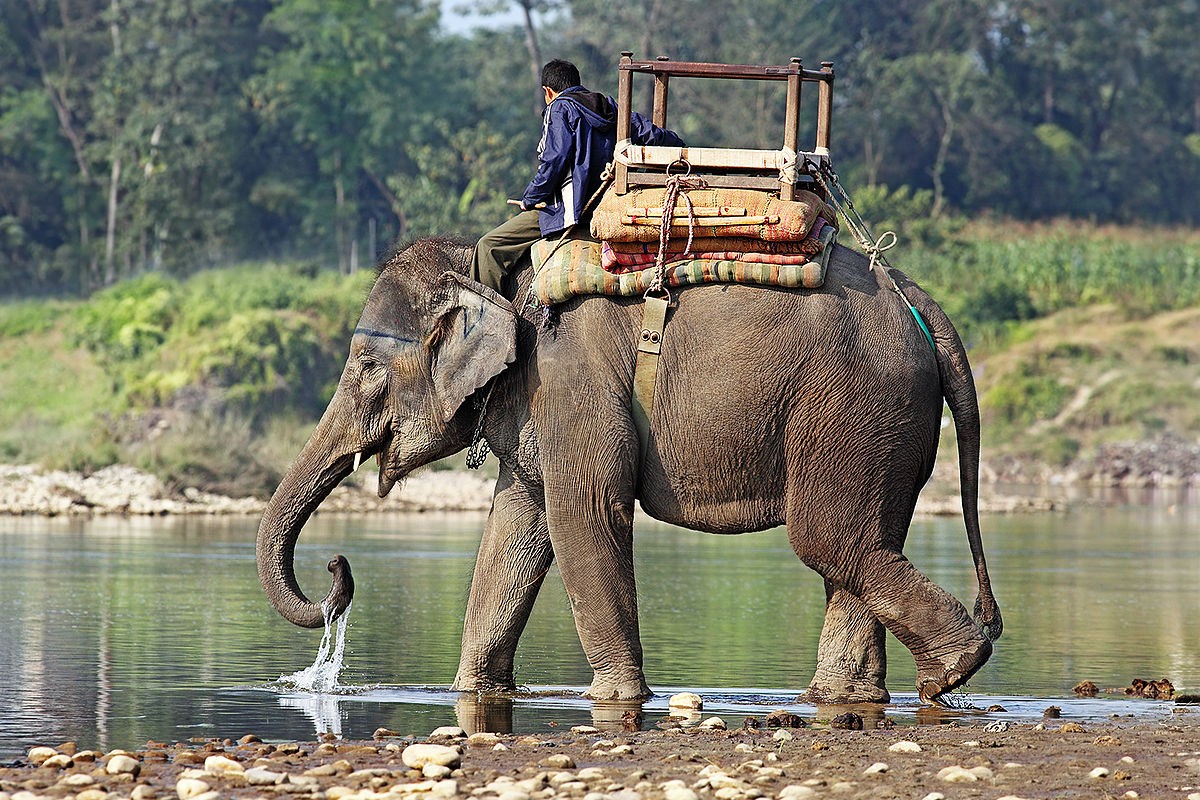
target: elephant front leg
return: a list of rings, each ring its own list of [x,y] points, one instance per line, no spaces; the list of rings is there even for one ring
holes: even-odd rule
[[[816,671],[809,687],[799,698],[807,702],[835,704],[868,702],[885,704],[891,698],[885,686],[886,667],[885,628],[859,599],[846,590],[826,580],[825,584],[827,599],[825,618],[818,646]]]
[[[465,617],[459,668],[452,688],[461,691],[514,691],[514,660],[519,638],[528,620],[542,582],[553,561],[553,552],[540,497],[534,497],[506,468],[502,470],[478,552]]]
[[[643,674],[634,573],[632,529],[632,498],[626,499],[561,489],[547,494],[547,512],[555,553],[583,650],[595,675],[586,696],[598,700],[627,700],[645,698],[651,695]]]

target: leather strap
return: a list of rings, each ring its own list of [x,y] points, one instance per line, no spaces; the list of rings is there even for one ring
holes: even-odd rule
[[[648,446],[650,420],[653,412],[655,387],[668,303],[668,298],[647,296],[644,301],[642,328],[639,336],[634,373],[632,407],[634,423],[638,434],[641,454],[644,459]]]

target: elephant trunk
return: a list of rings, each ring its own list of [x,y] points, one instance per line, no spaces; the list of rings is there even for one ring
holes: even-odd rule
[[[321,603],[316,603],[308,599],[298,585],[294,568],[294,552],[299,533],[310,516],[335,487],[351,472],[354,454],[340,454],[336,446],[339,414],[336,410],[339,404],[336,395],[318,426],[274,493],[261,521],[257,537],[256,556],[260,581],[271,603],[284,618],[301,627],[317,628],[340,616],[350,604],[355,586],[348,561],[344,556],[336,555],[328,562],[328,569],[333,575],[330,591]]]

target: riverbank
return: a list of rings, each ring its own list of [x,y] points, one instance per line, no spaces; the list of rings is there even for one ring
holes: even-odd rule
[[[199,514],[204,515],[261,515],[267,501],[251,497],[230,497],[187,487],[173,492],[157,477],[128,466],[110,466],[90,474],[45,469],[29,465],[0,465],[0,515],[62,516]],[[365,471],[358,484],[342,484],[321,504],[321,512],[362,513],[446,511],[489,511],[495,480],[474,472],[453,470],[421,471],[411,476],[387,498],[379,499],[375,491],[375,475]],[[1047,497],[983,491],[979,504],[983,513],[1015,513],[1056,510],[1064,502]],[[960,515],[961,501],[955,482],[936,480],[921,494],[916,513],[926,515]]]
[[[151,742],[136,751],[90,752],[70,743],[54,748],[35,748],[12,764],[0,766],[0,800],[34,800],[45,797],[97,800],[119,796],[142,800],[171,797],[190,800],[259,796],[361,800],[481,798],[485,800],[737,800],[822,798],[922,798],[926,799],[1087,797],[1200,799],[1200,708],[1180,705],[1162,721],[1115,720],[1098,723],[1048,719],[1042,722],[973,721],[960,719],[939,724],[854,729],[855,715],[809,720],[783,718],[784,727],[726,729],[718,717],[688,729],[666,720],[643,723],[649,730],[625,730],[621,723],[530,735],[479,733],[446,727],[418,740],[379,730],[374,740],[266,744],[254,736],[169,745]]]

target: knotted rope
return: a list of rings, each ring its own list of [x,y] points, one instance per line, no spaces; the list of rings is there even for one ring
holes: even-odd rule
[[[659,234],[659,247],[655,259],[653,277],[643,296],[663,295],[669,298],[669,291],[665,288],[666,264],[675,210],[681,195],[687,208],[688,235],[684,250],[678,257],[682,258],[691,254],[695,228],[695,212],[693,203],[685,190],[704,188],[708,185],[702,179],[690,177],[691,166],[686,161],[678,160],[668,166],[663,200]],[[682,164],[688,170],[681,174],[671,175],[671,167]]]
[[[883,254],[897,244],[898,238],[894,231],[887,230],[877,240],[871,233],[866,223],[855,209],[852,201],[829,162],[817,163],[806,159],[804,169],[825,191],[827,201],[844,220],[869,259],[869,268],[888,282],[892,291],[896,293],[914,318],[930,346],[936,354],[936,345],[932,334],[922,316],[909,300],[890,273],[891,265]]]

